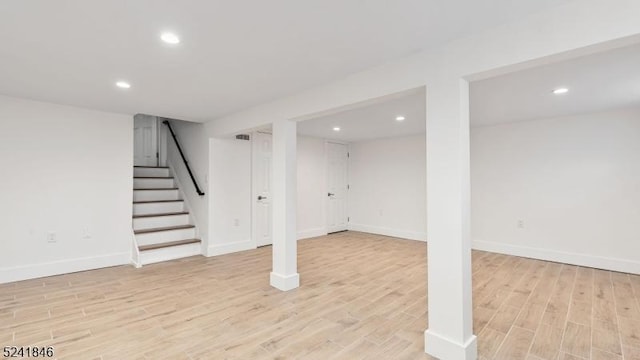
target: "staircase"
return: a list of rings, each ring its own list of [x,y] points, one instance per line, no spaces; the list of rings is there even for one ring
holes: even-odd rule
[[[134,166],[133,211],[133,229],[138,250],[138,265],[142,265],[202,254],[201,241],[197,235],[197,230],[191,218],[176,182],[168,167],[158,167]]]

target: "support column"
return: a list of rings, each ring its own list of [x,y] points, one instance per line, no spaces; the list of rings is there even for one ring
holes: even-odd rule
[[[427,158],[427,229],[428,251],[428,304],[429,326],[425,333],[425,349],[427,353],[441,359],[462,360],[477,360],[477,341],[473,334],[471,266],[470,215],[470,158],[469,113],[469,87],[467,81],[454,79],[427,86],[427,115],[426,138]]]
[[[273,245],[272,249],[273,261],[272,271],[270,275],[270,285],[280,290],[287,291],[299,287],[299,276],[297,268],[296,203],[297,189],[296,148],[297,134],[295,121],[281,120],[273,123],[272,152],[273,173],[272,178],[272,198]]]

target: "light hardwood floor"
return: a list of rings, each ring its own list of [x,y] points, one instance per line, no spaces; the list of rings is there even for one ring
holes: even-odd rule
[[[141,269],[125,266],[0,285],[0,345],[25,345],[54,346],[58,358],[77,359],[430,359],[423,352],[423,331],[427,327],[426,266],[426,244],[367,234],[349,232],[299,242],[299,270],[303,286],[286,294],[271,288],[268,283],[271,260],[271,247],[213,258],[197,257],[148,266]],[[640,276],[624,274],[483,252],[473,252],[474,328],[479,337],[479,352],[482,359],[534,360],[541,359],[615,359],[640,360]]]

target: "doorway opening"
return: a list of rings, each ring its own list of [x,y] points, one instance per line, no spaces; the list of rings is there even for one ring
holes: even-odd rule
[[[167,142],[167,133],[166,126],[162,126],[162,120],[160,117],[144,114],[136,114],[134,117],[134,166],[144,166],[153,167],[166,166]]]
[[[422,87],[371,101],[312,116],[297,123],[297,239],[312,238],[338,232],[351,230],[417,240],[426,240],[426,141],[425,137],[426,93]],[[251,136],[252,150],[251,160],[252,164],[252,241],[259,247],[271,244],[272,219],[271,200],[271,151],[272,145],[271,126],[254,131]]]

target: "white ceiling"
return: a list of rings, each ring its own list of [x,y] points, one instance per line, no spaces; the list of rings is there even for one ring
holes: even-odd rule
[[[479,126],[571,115],[640,105],[640,45],[636,45],[516,72],[471,83],[471,126]],[[425,93],[423,89],[372,104],[298,123],[298,132],[303,135],[351,142],[424,133],[425,129]],[[562,95],[555,95],[551,92],[558,87],[569,87],[569,93]],[[396,115],[405,115],[407,119],[403,122],[394,121]],[[341,132],[332,131],[333,126],[340,126]]]
[[[475,126],[486,125],[562,116],[634,106],[640,106],[640,46],[632,46],[530,69],[471,83],[471,123]],[[570,91],[563,95],[555,95],[551,92],[558,87],[567,87]]]
[[[343,77],[349,74],[429,48],[463,35],[521,17],[570,0],[446,0],[327,0],[305,1],[295,0],[249,1],[195,0],[113,0],[93,1],[71,0],[16,0],[0,2],[0,94],[23,97],[121,113],[145,113],[174,118],[204,121]],[[171,47],[158,41],[160,33],[167,30],[175,31],[184,40],[177,46]],[[133,84],[130,90],[117,89],[113,84],[122,78]]]
[[[426,106],[426,95],[424,89],[420,89],[401,96],[396,96],[391,99],[382,101],[374,104],[304,121],[298,123],[298,133],[302,135],[349,142],[363,141],[380,138],[395,137],[424,133],[426,128],[425,118]],[[405,117],[404,121],[395,121],[396,117],[401,115]],[[336,126],[341,128],[339,132],[332,130]]]

